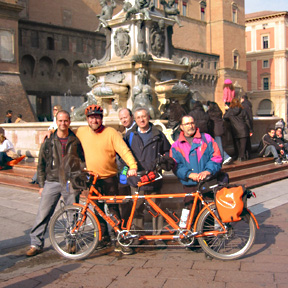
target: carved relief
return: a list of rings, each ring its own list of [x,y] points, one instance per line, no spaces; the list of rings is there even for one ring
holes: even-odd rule
[[[122,58],[130,53],[131,47],[131,42],[130,37],[128,31],[123,29],[124,28],[120,28],[115,32],[114,41],[114,47],[116,55]]]
[[[158,23],[154,22],[152,27],[151,29],[150,40],[152,53],[159,58],[162,56],[163,56],[165,48],[165,23],[163,19],[161,19]]]

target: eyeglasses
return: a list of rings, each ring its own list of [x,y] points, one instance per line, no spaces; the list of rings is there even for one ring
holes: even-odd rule
[[[182,124],[180,125],[187,126],[192,126],[196,124],[193,122],[187,122],[189,123]]]

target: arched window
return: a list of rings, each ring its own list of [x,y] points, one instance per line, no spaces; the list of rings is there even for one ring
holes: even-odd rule
[[[233,64],[233,69],[239,69],[239,54],[238,50],[234,49],[232,52],[232,54],[233,60],[232,58]]]
[[[206,1],[202,0],[201,2],[200,0],[200,17],[201,21],[205,21],[206,19],[206,14],[205,16],[206,12],[206,5],[207,7]]]
[[[232,10],[232,21],[233,23],[237,23],[238,19],[237,20],[238,16],[238,7],[236,3],[232,2],[232,6],[231,4]]]
[[[21,60],[20,70],[21,76],[27,77],[31,77],[32,79],[34,71],[35,67],[35,59],[30,55],[24,55]]]
[[[257,115],[262,116],[273,116],[274,114],[274,105],[272,101],[268,99],[263,99],[259,104],[257,112]]]

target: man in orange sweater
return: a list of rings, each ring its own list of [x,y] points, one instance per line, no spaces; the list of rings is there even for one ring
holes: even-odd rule
[[[87,169],[96,173],[99,175],[96,185],[100,192],[106,195],[118,195],[118,180],[117,176],[118,170],[116,162],[116,153],[123,159],[129,168],[127,175],[128,177],[137,175],[137,164],[130,150],[118,132],[113,127],[106,127],[102,124],[103,116],[103,109],[97,105],[91,105],[86,108],[85,113],[88,124],[86,127],[79,127],[76,132],[76,135],[81,142],[84,152]],[[130,254],[133,252],[131,248],[119,246],[116,242],[115,251],[125,254]],[[109,238],[106,222],[99,216],[99,221],[101,225],[101,229],[104,237]],[[118,204],[109,204],[109,211],[120,219],[120,216]],[[104,207],[104,203],[99,203],[100,208]]]

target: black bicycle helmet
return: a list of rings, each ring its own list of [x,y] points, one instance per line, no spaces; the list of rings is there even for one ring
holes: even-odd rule
[[[85,114],[86,116],[95,115],[103,115],[103,110],[101,106],[97,105],[93,105],[95,104],[88,106],[85,110]]]

